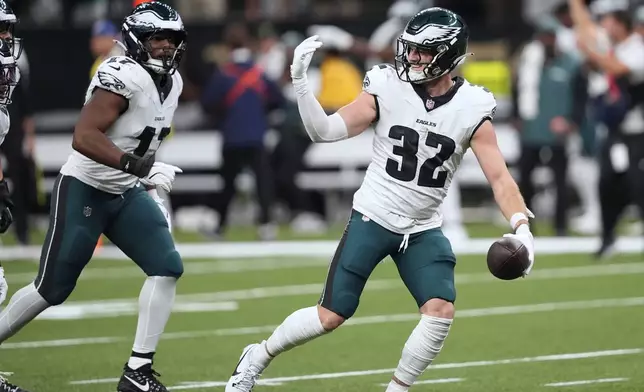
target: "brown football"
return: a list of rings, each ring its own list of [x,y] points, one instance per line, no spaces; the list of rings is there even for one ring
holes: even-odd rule
[[[510,237],[505,237],[494,242],[489,249],[487,255],[487,263],[489,271],[496,277],[503,280],[513,280],[523,276],[523,272],[529,265],[529,256],[528,251],[521,241]]]

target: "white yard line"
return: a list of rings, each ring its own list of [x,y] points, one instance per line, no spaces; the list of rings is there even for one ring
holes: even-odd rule
[[[265,242],[222,242],[200,243],[181,243],[176,246],[184,259],[194,259],[231,258],[240,259],[258,257],[286,257],[290,256],[309,257],[331,257],[337,246],[338,240],[330,241],[287,241]],[[599,237],[535,237],[535,247],[537,255],[584,253],[589,254],[599,249],[600,241]],[[491,244],[499,238],[476,238],[463,241],[459,241],[452,244],[453,251],[458,255],[485,255]],[[41,247],[35,246],[19,247],[15,246],[0,247],[0,260],[36,260],[40,257]],[[620,237],[616,243],[616,251],[623,253],[641,253],[642,247],[642,241],[640,237]],[[125,260],[130,259],[114,246],[109,245],[104,247],[95,259]]]
[[[443,379],[437,379],[423,380],[415,382],[414,385],[432,384],[436,384],[455,383],[465,381],[465,379],[463,378],[445,378]],[[385,387],[389,385],[388,383],[382,383],[377,385],[381,386]]]
[[[457,321],[465,318],[482,317],[497,315],[510,315],[536,313],[565,310],[608,309],[619,307],[644,306],[644,297],[632,297],[630,298],[602,299],[586,301],[559,302],[523,305],[457,310],[456,315]],[[197,331],[173,332],[164,334],[162,340],[175,340],[205,337],[253,335],[272,332],[277,326],[273,325],[242,327]],[[131,337],[98,337],[96,338],[64,339],[44,341],[10,342],[2,345],[0,349],[18,349],[56,347],[111,343],[131,340]],[[420,318],[417,314],[399,314],[397,315],[382,315],[355,317],[346,322],[345,326],[367,325],[416,321]]]
[[[545,384],[544,386],[553,387],[565,387],[570,386],[587,385],[601,383],[611,383],[628,381],[628,378],[602,378],[604,379],[571,381],[567,382],[561,382]]]
[[[450,369],[456,369],[525,363],[546,362],[569,360],[576,360],[594,358],[615,356],[634,355],[643,353],[644,349],[638,348],[624,349],[560,354],[508,359],[498,360],[489,360],[451,363],[439,364],[431,366],[429,370]],[[333,373],[314,374],[288,377],[266,378],[260,380],[265,383],[287,383],[291,382],[330,379],[388,374],[392,373],[396,369],[392,368],[384,369],[364,370]],[[168,388],[171,390],[184,390],[225,386],[226,381],[209,381],[200,383],[194,382],[187,384],[183,384]],[[109,379],[72,381],[71,385],[101,384],[106,383],[119,382],[115,377]],[[435,380],[426,380],[428,383]]]

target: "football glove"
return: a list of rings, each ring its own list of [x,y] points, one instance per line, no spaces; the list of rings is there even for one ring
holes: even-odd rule
[[[149,173],[155,161],[155,153],[151,154],[140,157],[131,153],[124,153],[120,159],[120,164],[121,170],[127,173],[132,174],[140,178],[146,177]]]
[[[534,239],[529,227],[527,224],[521,224],[516,230],[515,234],[505,234],[504,237],[508,237],[516,239],[522,242],[528,251],[529,260],[529,264],[523,273],[524,277],[528,275],[531,271],[534,264],[534,259],[535,255],[534,250]]]
[[[322,42],[318,41],[318,35],[314,35],[306,39],[295,48],[294,53],[293,62],[290,67],[290,71],[292,79],[301,79],[306,76],[306,72],[311,62],[312,57],[315,51],[322,46]]]
[[[3,179],[0,182],[0,234],[5,233],[13,222],[13,217],[11,211],[13,209],[14,205],[10,197],[7,181]]]
[[[4,271],[2,267],[0,267],[0,305],[3,303],[6,298],[8,291],[8,285],[5,278],[4,273]]]
[[[148,187],[159,187],[168,193],[171,192],[176,173],[180,173],[183,171],[179,167],[159,162],[155,162],[150,170],[148,175],[140,180],[142,184]]]

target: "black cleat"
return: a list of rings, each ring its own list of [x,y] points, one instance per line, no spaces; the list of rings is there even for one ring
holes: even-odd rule
[[[136,370],[131,369],[126,363],[124,368],[124,372],[120,380],[117,388],[117,392],[168,392],[165,386],[155,378],[160,376],[160,374],[154,371],[151,364],[147,364]]]
[[[0,392],[28,392],[28,391],[10,383],[0,374]]]

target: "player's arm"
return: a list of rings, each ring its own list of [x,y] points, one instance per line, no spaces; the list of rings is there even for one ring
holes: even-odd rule
[[[496,135],[492,124],[489,120],[485,120],[472,137],[470,144],[483,172],[487,179],[493,191],[495,199],[504,216],[509,220],[514,231],[522,224],[528,224],[528,210],[517,184],[508,169],[504,158],[498,146]]]
[[[107,130],[114,124],[121,114],[127,109],[128,103],[127,99],[120,95],[98,87],[93,93],[91,98],[82,109],[74,131],[72,146],[76,151],[97,162],[118,169],[122,169],[121,160],[124,152],[113,143],[106,135]]]
[[[594,42],[597,40],[598,28],[593,19],[590,11],[583,0],[568,0],[569,4],[570,14],[577,34],[580,41],[588,43],[589,42]]]
[[[293,63],[291,67],[291,76],[297,98],[298,108],[307,133],[313,142],[324,143],[339,141],[359,135],[377,118],[377,112],[374,96],[363,92],[352,102],[331,115],[327,114],[309,88],[306,73],[313,54],[323,43],[317,41],[318,36],[313,36],[306,39],[295,49]]]
[[[504,215],[509,221],[514,233],[505,235],[504,237],[511,237],[521,241],[528,250],[530,264],[524,272],[524,276],[529,275],[534,263],[534,240],[529,225],[528,216],[534,217],[527,207],[521,194],[518,186],[511,175],[499,148],[493,125],[489,120],[484,120],[472,137],[470,145],[486,177],[492,188],[496,202]]]

